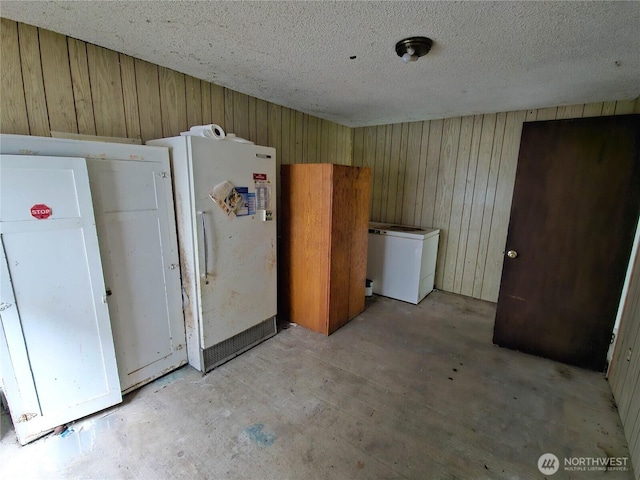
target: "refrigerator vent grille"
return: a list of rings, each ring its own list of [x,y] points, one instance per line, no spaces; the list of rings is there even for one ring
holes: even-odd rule
[[[236,356],[275,334],[277,330],[276,327],[276,318],[272,317],[234,336],[215,345],[203,350],[204,363],[205,371],[208,371]]]

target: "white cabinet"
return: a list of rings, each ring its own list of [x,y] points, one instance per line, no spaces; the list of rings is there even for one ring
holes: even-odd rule
[[[82,199],[83,207],[95,216],[99,248],[98,259],[102,266],[100,300],[102,307],[109,310],[110,324],[109,339],[114,347],[119,379],[116,383],[118,392],[126,392],[139,387],[187,362],[178,252],[168,152],[166,148],[12,135],[1,135],[0,150],[3,154],[15,154],[15,162],[27,161],[26,153],[35,154],[55,186],[60,182],[54,173],[57,157],[73,156],[87,166],[91,196]],[[12,220],[13,208],[23,216],[26,207],[19,203],[21,196],[28,195],[33,204],[42,203],[40,194],[30,194],[31,177],[26,176],[25,187],[18,190],[3,187],[10,178],[5,176],[3,167],[2,212],[0,223],[4,232]],[[39,287],[54,291],[52,275],[41,275],[46,270],[57,271],[72,290],[79,277],[67,266],[67,261],[55,263],[53,256],[51,263],[42,262],[40,266]],[[17,380],[27,378],[29,370],[12,374],[12,357],[2,364],[5,385],[13,375]],[[69,375],[82,391],[90,382],[84,380],[87,375],[101,376],[99,368],[95,373],[69,371]],[[50,225],[66,211],[51,205],[53,213],[49,219],[43,219],[38,225]],[[59,324],[58,338],[77,334],[70,325]],[[66,239],[51,239],[51,249],[63,251],[68,243]],[[21,303],[28,309],[34,305],[33,298],[26,297]],[[64,371],[52,357],[50,371]],[[0,315],[3,326],[9,314],[3,311]],[[15,404],[7,394],[13,415]],[[47,394],[40,401],[48,400],[51,395]],[[86,412],[73,417],[77,418],[92,412]],[[46,235],[39,231],[37,239]],[[46,192],[41,185],[37,192]],[[74,308],[73,298],[67,301]],[[36,281],[27,283],[35,288]]]

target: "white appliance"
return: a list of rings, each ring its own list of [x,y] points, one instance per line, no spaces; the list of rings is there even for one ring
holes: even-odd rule
[[[226,139],[220,140],[194,136],[182,136],[149,141],[148,145],[169,147],[171,156],[183,291],[183,302],[187,339],[188,358],[190,365],[203,372],[208,371],[276,333],[277,292],[276,221],[276,149]],[[212,199],[227,196],[231,208],[237,197],[234,192],[241,195],[241,207],[234,216],[232,208],[225,209]],[[229,186],[234,187],[230,195],[226,194]]]
[[[369,223],[368,245],[367,278],[373,281],[373,293],[412,303],[417,304],[429,293],[433,290],[439,235],[439,230],[419,227],[377,223]]]

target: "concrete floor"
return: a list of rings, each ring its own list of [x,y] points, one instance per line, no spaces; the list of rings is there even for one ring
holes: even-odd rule
[[[609,386],[602,375],[491,345],[494,304],[436,291],[417,306],[373,296],[364,313],[328,338],[295,325],[205,376],[187,366],[126,396],[121,405],[74,423],[68,437],[51,435],[24,447],[18,446],[8,416],[3,413],[0,446],[0,478],[8,478],[277,479],[500,479],[543,479],[536,466],[541,453],[551,452],[560,457],[629,457],[629,453]],[[632,472],[569,472],[561,469],[552,479],[634,478]]]

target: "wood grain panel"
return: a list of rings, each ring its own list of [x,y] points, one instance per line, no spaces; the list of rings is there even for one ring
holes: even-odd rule
[[[398,180],[396,183],[396,192],[395,211],[393,215],[393,223],[401,223],[402,219],[404,201],[403,200],[405,194],[404,189],[407,172],[406,173],[409,128],[409,123],[403,123],[400,139],[399,164],[398,167]]]
[[[453,292],[461,293],[465,267],[470,226],[473,204],[474,185],[476,177],[477,166],[479,155],[483,115],[477,115],[473,117],[473,126],[468,166],[466,174],[465,192],[463,201],[461,222],[457,257],[455,271]]]
[[[45,136],[50,136],[49,122],[46,105],[46,99],[44,87],[40,55],[40,47],[37,28],[29,25],[19,24],[18,29],[22,75],[29,127],[29,131],[31,135]]]
[[[238,137],[245,138],[249,138],[249,104],[247,95],[239,92],[233,91],[234,126],[233,131]]]
[[[185,75],[163,67],[159,67],[160,103],[162,115],[162,124],[163,136],[168,137],[177,136],[183,131],[188,130],[187,119],[187,113],[185,89]]]
[[[160,96],[159,72],[157,66],[141,60],[135,59],[136,81],[136,88],[138,100],[141,136],[143,141],[154,139],[158,139],[163,137],[162,115]]]
[[[423,198],[423,205],[420,225],[425,225],[434,226],[434,215],[436,203],[436,197],[437,185],[439,177],[439,171],[444,120],[433,120],[429,122],[429,134],[425,176],[425,182]]]
[[[123,90],[120,73],[119,55],[115,52],[88,43],[87,50],[88,63],[97,135],[102,136],[126,137],[127,133],[123,95]]]
[[[201,101],[202,123],[204,125],[212,124],[213,123],[211,104],[211,84],[205,81],[201,81]]]
[[[467,183],[467,177],[471,152],[471,143],[473,135],[474,118],[470,116],[462,117],[460,128],[460,132],[457,153],[457,160],[455,168],[453,188],[447,239],[447,245],[446,256],[444,262],[442,289],[449,291],[454,291],[454,287],[457,263],[462,226],[462,221]]]
[[[140,138],[140,122],[136,82],[135,63],[134,58],[120,53],[119,57],[124,109],[127,138]]]
[[[389,168],[388,173],[386,178],[388,186],[388,190],[384,222],[395,223],[395,218],[397,195],[397,190],[399,178],[404,176],[404,172],[400,171],[401,164],[400,153],[402,130],[402,124],[395,124],[390,127],[391,132]]]
[[[412,225],[414,220],[416,205],[417,181],[418,181],[422,130],[422,122],[412,122],[407,125],[407,138],[405,146],[405,174],[402,180],[403,184],[403,194],[400,201],[401,209],[398,218],[398,222],[403,224]]]
[[[256,104],[256,143],[259,145],[267,145],[268,141],[268,102],[261,99],[257,99]]]
[[[18,25],[14,22],[4,18],[0,18],[0,50],[2,61],[2,67],[0,71],[0,102],[1,106],[0,115],[0,128],[3,133],[29,134],[29,126],[22,78],[18,32]]]
[[[224,100],[224,119],[225,129],[226,133],[235,133],[234,130],[235,127],[234,122],[234,91],[227,88],[223,88]]]
[[[451,209],[453,198],[458,146],[460,137],[461,117],[444,119],[442,139],[440,165],[438,173],[438,182],[436,190],[436,194],[433,223],[434,227],[441,229],[438,251],[439,251],[436,267],[436,274],[435,283],[436,287],[442,289],[449,242],[449,226],[451,215]]]
[[[79,134],[90,135],[96,135],[95,119],[94,115],[88,64],[86,44],[76,39],[67,38],[70,68],[75,108]],[[46,107],[43,112],[47,114]]]
[[[292,159],[292,163],[305,163],[305,157],[303,153],[304,141],[304,132],[306,129],[306,117],[303,113],[295,110],[295,118],[293,119],[295,128],[295,135],[294,140],[295,144]]]
[[[200,80],[185,74],[186,109],[187,107],[187,127],[190,128],[195,125],[203,125],[202,108],[203,99],[202,96],[202,89]]]
[[[291,109],[282,106],[281,119],[281,132],[282,143],[280,155],[280,164],[289,164],[293,163],[290,159],[290,147],[292,142],[291,137]]]
[[[249,133],[247,138],[255,143],[257,140],[257,131],[256,114],[257,116],[256,108],[257,100],[255,97],[249,96],[248,99],[248,111]]]
[[[77,123],[69,63],[67,43],[66,37],[40,28],[39,33],[40,45],[46,45],[46,51],[41,50],[41,57],[42,71],[45,90],[50,129],[56,131],[78,133]],[[124,136],[125,132],[120,136]]]
[[[219,125],[227,132],[227,126],[225,116],[225,99],[224,88],[215,84],[210,84],[211,88],[211,107],[212,123]]]

